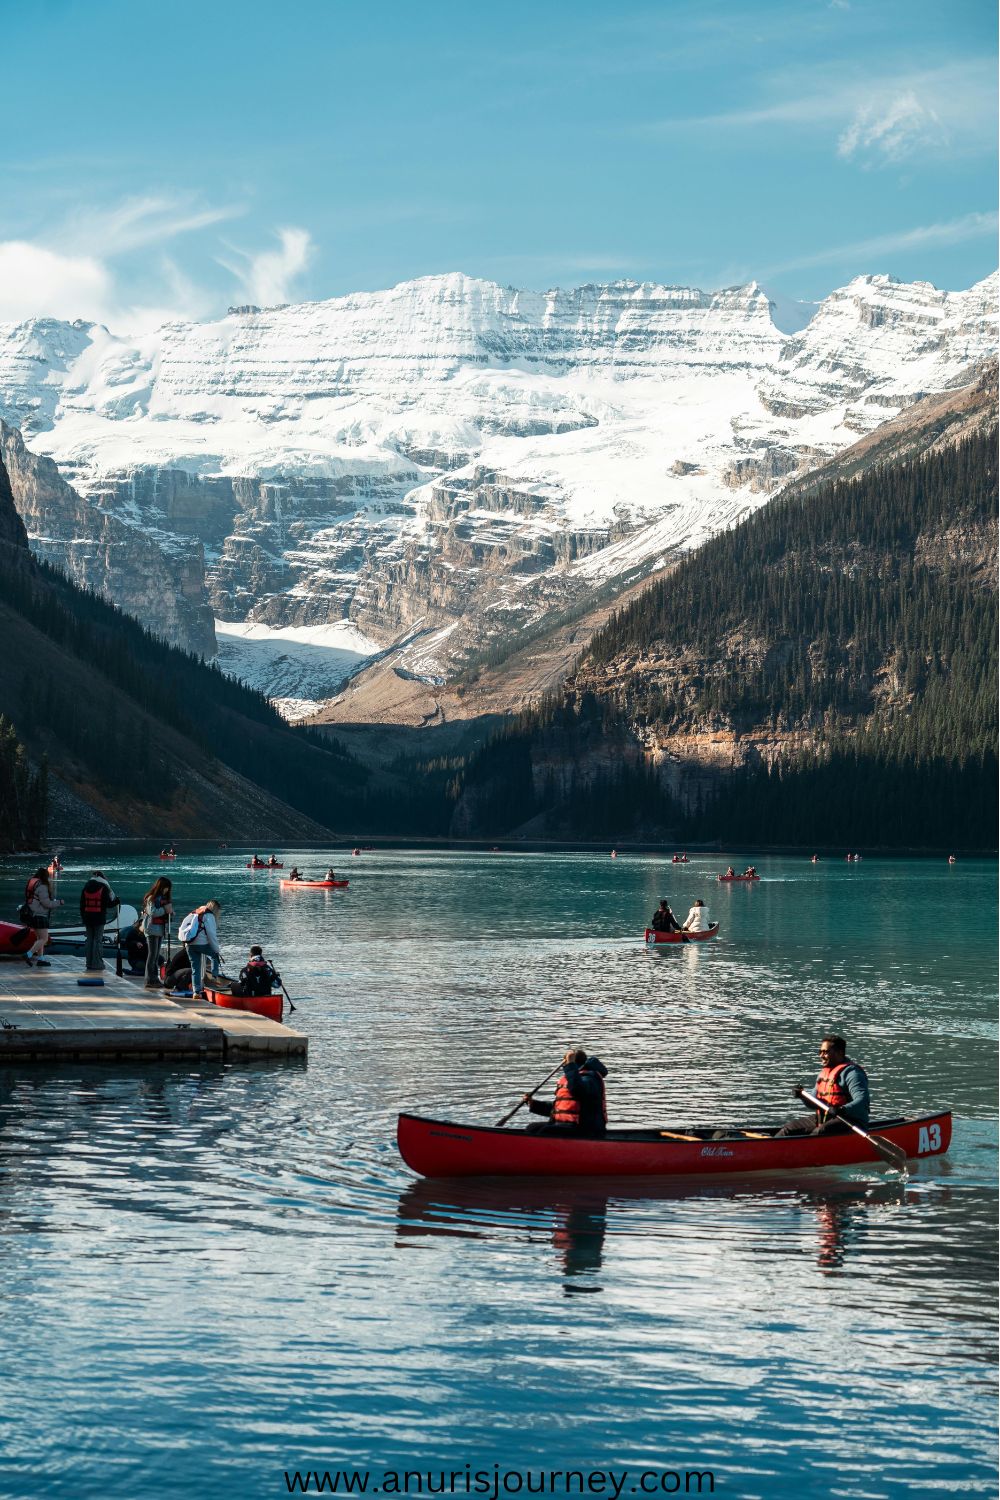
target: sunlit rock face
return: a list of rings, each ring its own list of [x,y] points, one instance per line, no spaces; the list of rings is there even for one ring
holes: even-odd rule
[[[350,620],[373,645],[413,636],[425,671],[429,632],[442,642],[433,669],[444,676],[458,658],[703,541],[766,501],[789,478],[838,452],[923,395],[958,383],[996,348],[996,277],[958,294],[881,277],[860,277],[813,309],[780,311],[757,284],[714,292],[626,282],[537,294],[456,275],[423,278],[386,291],[271,309],[241,309],[211,324],[174,323],[133,339],[94,326],[44,321],[0,328],[0,416],[22,429],[29,449],[53,460],[70,486],[18,499],[34,547],[79,573],[83,557],[91,583],[144,617],[145,598],[170,638],[205,649],[213,611],[221,619],[303,630]]]

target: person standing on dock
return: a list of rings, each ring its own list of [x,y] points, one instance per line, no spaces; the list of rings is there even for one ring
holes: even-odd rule
[[[37,939],[24,959],[29,966],[50,967],[49,961],[43,957],[49,934],[50,917],[53,909],[63,904],[62,900],[54,897],[51,891],[48,867],[39,867],[26,884],[24,904],[22,910],[26,924],[34,929]]]
[[[80,913],[85,931],[85,967],[88,972],[99,972],[105,969],[102,953],[103,947],[103,934],[109,910],[119,903],[109,883],[99,870],[95,870],[82,888],[80,899]]]
[[[141,921],[141,926],[147,942],[148,950],[145,965],[145,989],[161,988],[159,972],[161,946],[169,930],[170,921],[173,915],[172,897],[172,881],[160,876],[143,898]]]
[[[185,917],[178,930],[178,936],[184,943],[191,962],[192,990],[194,998],[204,999],[204,978],[206,963],[213,975],[218,975],[221,964],[221,956],[216,919],[222,904],[214,898]]]

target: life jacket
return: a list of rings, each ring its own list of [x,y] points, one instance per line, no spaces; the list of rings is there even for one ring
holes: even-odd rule
[[[108,888],[102,883],[96,880],[90,880],[84,885],[80,901],[81,915],[85,921],[104,917],[108,904]]]
[[[250,995],[255,996],[271,995],[274,978],[274,971],[269,961],[261,957],[253,957],[242,970],[239,977],[240,981],[246,988]]]
[[[571,1094],[566,1076],[562,1074],[557,1084],[551,1117],[552,1122],[561,1126],[579,1126],[581,1119],[580,1103]],[[595,1072],[583,1067],[581,1072],[598,1078],[600,1084],[602,1112],[606,1125],[607,1117],[606,1093],[603,1078]]]
[[[842,1107],[850,1102],[850,1095],[840,1084],[840,1076],[844,1069],[852,1064],[849,1059],[832,1067],[824,1067],[817,1076],[815,1095],[827,1109]]]

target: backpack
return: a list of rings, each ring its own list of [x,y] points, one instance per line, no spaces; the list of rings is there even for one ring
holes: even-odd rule
[[[33,877],[28,880],[25,889],[25,899],[17,910],[18,920],[27,925],[31,925],[33,915],[30,903],[40,882],[37,877]]]
[[[199,933],[204,929],[203,914],[199,911],[194,911],[184,917],[178,929],[178,940],[183,943],[190,943],[195,941]]]

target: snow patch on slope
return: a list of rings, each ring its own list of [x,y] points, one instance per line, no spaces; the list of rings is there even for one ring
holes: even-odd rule
[[[276,628],[257,623],[238,623],[215,620],[221,670],[270,697],[281,713],[290,720],[308,718],[381,648],[347,620],[324,625]]]

